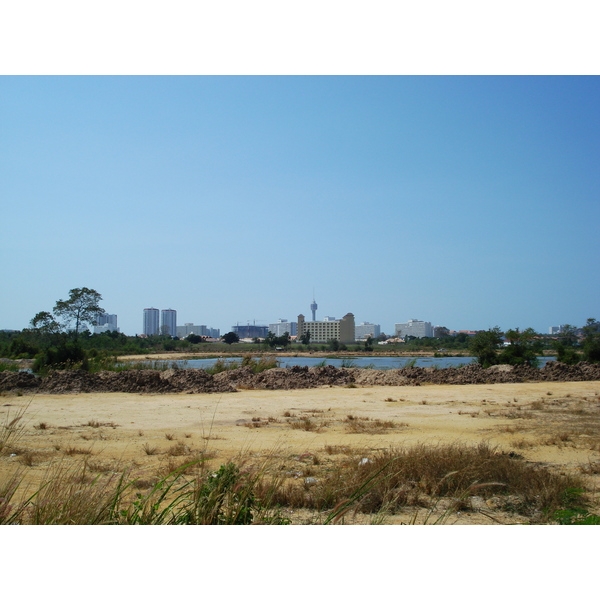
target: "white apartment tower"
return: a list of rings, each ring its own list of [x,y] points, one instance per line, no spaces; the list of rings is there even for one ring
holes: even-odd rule
[[[158,335],[159,331],[159,310],[154,308],[148,308],[143,310],[143,331],[144,335],[150,336],[154,335]]]
[[[161,322],[160,333],[163,335],[167,335],[173,337],[177,336],[177,314],[175,310],[171,309],[165,309],[161,311]]]

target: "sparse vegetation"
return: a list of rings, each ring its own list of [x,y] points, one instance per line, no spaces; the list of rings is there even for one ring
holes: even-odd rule
[[[372,420],[367,417],[357,417],[349,414],[346,419],[346,428],[349,433],[360,433],[377,434],[386,433],[390,430],[399,428],[408,427],[408,424],[403,422],[396,422],[389,420],[374,419]]]
[[[146,443],[142,446],[142,448],[146,455],[150,456],[155,455],[159,453],[159,449],[155,446],[151,446],[150,444]]]
[[[342,523],[350,513],[389,514],[409,508],[434,510],[444,501],[445,511],[478,510],[476,502],[492,501],[504,510],[525,516],[532,522],[593,522],[592,515],[585,511],[586,494],[581,479],[524,462],[516,453],[505,453],[485,443],[474,446],[459,444],[388,449],[369,453],[368,458],[346,447],[325,446],[326,460],[311,452],[296,458],[302,470],[290,480],[273,459],[256,467],[244,461],[230,462],[213,471],[202,466],[209,456],[197,455],[188,456],[190,450],[180,443],[187,456],[180,463],[169,461],[166,474],[157,477],[148,473],[140,478],[125,472],[120,475],[110,472],[111,465],[86,461],[72,469],[59,464],[33,493],[18,501],[15,496],[22,482],[20,476],[14,474],[0,481],[0,523],[63,524],[283,524],[291,522],[283,511],[301,508],[325,512],[316,522]],[[570,490],[579,490],[576,504]],[[354,417],[351,422],[366,422]],[[181,456],[179,450],[171,456]]]

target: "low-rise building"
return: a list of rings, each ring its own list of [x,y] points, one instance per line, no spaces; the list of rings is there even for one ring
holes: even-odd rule
[[[338,320],[316,321],[305,321],[305,316],[301,314],[298,316],[297,335],[300,339],[306,332],[310,332],[310,343],[325,343],[331,340],[336,340],[345,344],[353,343],[355,340],[355,328],[354,315],[348,312],[342,319]]]

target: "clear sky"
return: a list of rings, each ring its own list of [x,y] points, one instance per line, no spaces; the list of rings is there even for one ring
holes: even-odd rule
[[[102,294],[106,312],[117,314],[121,331],[129,335],[142,332],[142,310],[147,307],[177,309],[179,325],[189,321],[229,331],[235,323],[267,323],[309,314],[314,288],[319,318],[354,313],[356,322],[377,322],[390,335],[395,323],[415,318],[453,329],[527,328],[546,333],[549,326],[567,323],[582,326],[588,317],[600,318],[599,238],[600,210],[600,81],[598,77],[289,76],[19,77],[0,77],[0,329],[23,329],[38,311],[49,310],[74,287],[92,287]]]

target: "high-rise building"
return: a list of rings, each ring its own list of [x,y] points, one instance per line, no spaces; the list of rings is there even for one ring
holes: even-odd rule
[[[173,337],[177,336],[177,314],[175,310],[171,309],[163,309],[161,312],[161,322],[160,333],[163,335],[167,335]]]
[[[154,308],[148,308],[144,309],[143,316],[143,333],[149,336],[154,335],[158,335],[159,331],[159,310]]]
[[[94,327],[94,333],[97,334],[109,331],[119,331],[117,324],[117,314],[108,314],[105,312],[97,316],[96,323]]]
[[[433,337],[433,329],[431,323],[412,319],[411,319],[406,323],[399,323],[395,324],[395,333],[396,337],[400,337],[413,336],[417,338]]]

